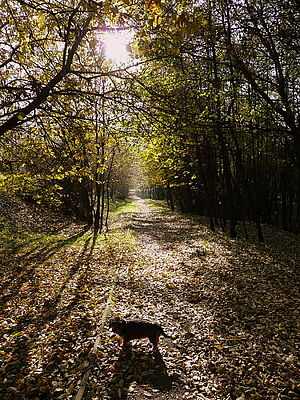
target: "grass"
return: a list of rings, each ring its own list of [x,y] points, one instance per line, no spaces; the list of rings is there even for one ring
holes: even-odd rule
[[[79,247],[92,235],[92,231],[88,232],[85,226],[66,220],[61,229],[53,233],[52,221],[48,221],[44,218],[47,212],[41,208],[35,209],[26,205],[24,210],[19,213],[13,210],[6,212],[2,212],[0,219],[0,256],[2,259],[24,257],[25,255],[46,247],[59,248],[70,245]],[[110,219],[112,223],[111,228],[107,234],[98,236],[97,241],[102,244],[110,242],[111,245],[129,242],[133,243],[133,237],[127,229],[124,235],[124,230],[114,225],[114,223],[120,216],[132,213],[137,212],[137,207],[135,203],[129,199],[123,200],[115,200],[110,203]],[[32,230],[22,219],[22,215],[32,212],[32,219],[40,220],[40,225],[37,221],[37,226]]]
[[[110,206],[111,215],[113,216],[117,216],[121,214],[134,213],[138,211],[136,203],[131,199],[127,199],[123,200],[115,200],[111,201]]]
[[[147,204],[152,210],[163,211],[169,211],[170,213],[170,209],[167,205],[167,204],[165,200],[159,200],[145,199],[145,200]]]

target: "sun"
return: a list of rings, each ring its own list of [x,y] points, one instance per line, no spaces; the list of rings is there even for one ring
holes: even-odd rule
[[[130,32],[126,31],[112,30],[103,34],[101,40],[103,45],[105,57],[110,60],[114,63],[119,65],[128,63],[129,57],[128,47],[131,37]]]

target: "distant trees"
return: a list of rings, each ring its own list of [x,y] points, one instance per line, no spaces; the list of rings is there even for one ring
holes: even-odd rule
[[[281,223],[284,229],[297,230],[300,212],[299,199],[299,118],[299,38],[296,27],[300,23],[299,12],[293,2],[279,2],[275,0],[270,2],[207,2],[198,7],[193,7],[181,14],[181,28],[180,54],[165,62],[154,63],[153,68],[161,78],[147,80],[160,95],[148,94],[149,102],[160,116],[150,128],[152,141],[145,149],[145,165],[149,175],[149,184],[164,188],[165,197],[184,211],[195,211],[209,216],[211,227],[218,223],[224,228],[229,219],[231,237],[237,236],[236,225],[238,220],[253,220],[256,224],[259,240],[264,240],[260,222]],[[166,41],[166,49],[171,45]],[[174,73],[164,73],[168,69]]]

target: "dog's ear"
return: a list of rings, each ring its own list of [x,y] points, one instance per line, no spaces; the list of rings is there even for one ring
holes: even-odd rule
[[[117,317],[110,319],[109,324],[109,328],[112,328],[117,322],[119,318]]]
[[[121,319],[119,319],[119,323],[118,321],[119,326],[124,327],[126,325],[126,321]]]
[[[127,323],[119,317],[115,317],[111,319],[109,323],[109,328],[111,328],[115,326],[119,326],[120,327],[125,325]]]

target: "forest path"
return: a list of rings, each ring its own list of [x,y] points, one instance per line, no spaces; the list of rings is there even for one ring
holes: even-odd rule
[[[299,400],[299,286],[299,236],[266,228],[267,244],[250,243],[241,239],[232,240],[223,232],[211,232],[206,225],[168,209],[164,202],[141,199],[133,195],[132,200],[119,203],[112,213],[111,230],[107,233],[95,237],[92,232],[76,222],[23,203],[16,199],[0,198],[1,231],[0,298],[0,398],[6,400],[34,400],[76,399],[84,374],[89,371],[89,378],[84,387],[82,400],[172,400]],[[159,353],[153,353],[147,340],[134,341],[130,351],[121,351],[118,339],[108,328],[107,319],[113,315],[157,321],[173,339],[160,338]],[[94,358],[90,356],[96,342],[97,347]]]
[[[155,355],[150,352],[151,347],[147,341],[136,341],[129,352],[115,353],[116,349],[109,351],[112,366],[105,379],[100,371],[107,363],[107,356],[98,365],[97,381],[107,382],[102,391],[95,390],[99,398],[106,398],[108,386],[109,399],[143,400],[149,398],[160,400],[167,399],[211,399],[270,399],[298,399],[297,374],[299,342],[297,337],[299,330],[299,276],[294,255],[285,254],[283,258],[262,246],[229,239],[226,235],[213,233],[206,227],[187,217],[171,211],[161,202],[142,199],[132,194],[139,211],[119,223],[134,234],[136,251],[133,264],[119,275],[113,311],[113,315],[145,319],[159,322],[168,334],[174,336],[174,340],[162,339],[159,346],[160,353]]]

